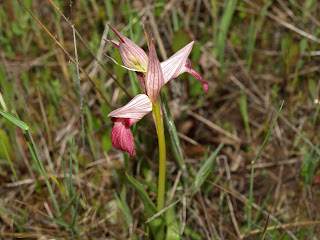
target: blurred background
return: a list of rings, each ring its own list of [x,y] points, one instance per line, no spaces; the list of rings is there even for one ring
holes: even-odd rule
[[[147,239],[148,231],[143,205],[139,196],[126,180],[125,172],[141,182],[152,200],[156,200],[158,165],[158,148],[155,130],[151,115],[146,117],[132,128],[137,155],[132,158],[112,147],[110,135],[113,124],[106,114],[127,103],[134,95],[143,92],[135,74],[113,63],[105,54],[121,62],[118,51],[103,40],[117,38],[106,24],[109,23],[148,52],[144,29],[149,34],[153,34],[160,61],[164,60],[191,41],[195,42],[190,58],[194,69],[198,71],[209,84],[209,93],[205,95],[199,81],[190,74],[184,74],[173,80],[162,90],[162,99],[171,111],[166,115],[167,163],[167,204],[178,201],[166,214],[168,239],[319,239],[320,208],[319,130],[320,56],[320,5],[319,1],[247,0],[172,0],[168,1],[84,0],[71,1],[53,0],[16,0],[0,1],[0,108],[29,125],[27,132],[4,117],[0,116],[0,239]],[[188,194],[201,167],[221,143],[224,144],[210,169],[209,176],[195,194]],[[77,74],[77,60],[79,65],[79,78]]]

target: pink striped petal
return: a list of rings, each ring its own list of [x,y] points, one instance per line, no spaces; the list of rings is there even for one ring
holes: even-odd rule
[[[152,102],[158,102],[159,94],[161,90],[165,83],[160,62],[157,55],[153,41],[153,38],[151,37],[150,45],[149,60],[148,67],[146,75],[146,87],[147,93],[149,97]]]
[[[161,65],[164,77],[166,83],[172,79],[177,77],[183,73],[187,72],[193,75],[201,81],[202,86],[205,93],[208,93],[208,90],[209,86],[207,82],[203,80],[203,79],[200,74],[193,69],[191,67],[191,62],[189,58],[188,60],[188,57],[192,49],[194,42],[193,40],[192,42],[187,45],[165,61],[161,62]]]
[[[116,34],[120,41],[120,43],[110,40],[105,40],[108,42],[112,44],[117,48],[119,52],[124,65],[129,68],[133,69],[137,71],[145,71],[147,70],[148,62],[148,57],[144,50],[128,38],[123,35],[110,25],[108,23],[108,25],[113,31]]]
[[[161,66],[165,82],[166,83],[170,80],[177,77],[181,74],[185,72],[185,65],[194,43],[194,40],[187,45],[183,48],[181,49],[173,55],[168,59],[162,62],[161,61]]]
[[[118,150],[122,150],[128,152],[132,157],[137,153],[134,149],[134,140],[130,128],[133,124],[137,122],[142,118],[148,113],[152,111],[152,104],[150,100],[146,94],[140,94],[133,98],[130,102],[124,106],[115,110],[108,114],[108,117],[112,117],[114,124],[111,134],[111,138],[113,146]]]
[[[152,111],[152,104],[150,100],[146,94],[140,94],[135,97],[128,103],[124,106],[115,110],[108,114],[108,117],[120,118],[124,118],[135,119],[139,120],[145,116],[147,114]]]

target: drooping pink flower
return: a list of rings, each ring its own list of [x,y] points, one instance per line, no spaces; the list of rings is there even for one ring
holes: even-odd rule
[[[152,111],[152,103],[147,95],[143,94],[140,94],[135,97],[128,103],[124,106],[115,110],[108,114],[108,117],[112,117],[114,124],[111,134],[111,138],[113,146],[118,150],[122,150],[128,152],[132,157],[137,153],[134,149],[134,140],[130,128],[133,124],[137,122],[141,119],[147,114]]]
[[[114,126],[111,133],[111,137],[112,143],[113,145],[116,149],[121,150],[128,152],[131,156],[135,156],[136,155],[136,151],[134,149],[134,139],[132,134],[130,130],[130,128],[134,122],[133,119],[123,118],[112,118],[113,123],[114,121]]]
[[[192,41],[173,55],[168,59],[162,62],[161,61],[161,66],[165,82],[165,84],[172,79],[176,78],[180,75],[186,72],[190,73],[201,81],[202,86],[205,93],[208,93],[209,84],[202,78],[200,74],[191,68],[191,62],[188,58],[193,46],[194,41]],[[127,69],[139,72],[145,72],[147,69],[148,57],[142,48],[141,48],[123,35],[110,25],[109,26],[115,33],[121,42],[119,43],[112,40],[105,40],[117,47],[124,65]],[[139,75],[137,74],[143,89],[144,89],[143,82],[144,78],[142,74]]]

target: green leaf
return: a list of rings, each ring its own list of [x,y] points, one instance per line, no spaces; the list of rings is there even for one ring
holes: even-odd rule
[[[243,90],[241,88],[241,97],[239,101],[239,105],[241,114],[242,116],[246,131],[249,141],[251,141],[251,132],[249,122],[248,112],[247,107],[247,97]]]
[[[200,240],[202,239],[201,235],[190,228],[191,227],[186,226],[185,231],[185,235],[189,236],[190,238],[196,240]]]
[[[313,79],[309,79],[308,83],[309,85],[309,92],[311,96],[311,100],[314,100],[316,98],[317,92],[317,81],[316,81]]]
[[[106,132],[103,134],[102,139],[102,147],[105,152],[109,152],[112,148],[111,135],[111,131],[110,129],[106,129]]]
[[[13,33],[17,36],[21,36],[23,33],[23,28],[22,30],[21,25],[19,25],[16,23],[12,23],[12,25],[11,25]]]
[[[134,188],[138,193],[144,205],[146,216],[149,218],[153,216],[157,213],[157,210],[155,206],[149,197],[146,191],[142,185],[136,180],[130,176],[126,172],[126,177],[128,181]],[[159,216],[153,220],[148,224],[150,224],[151,232],[152,232],[155,239],[163,239],[164,224],[164,220],[162,216]]]
[[[189,34],[185,31],[181,29],[179,29],[174,35],[172,46],[173,51],[176,52],[178,51],[186,45],[191,41]]]
[[[251,207],[253,203],[253,191],[254,169],[254,165],[256,161],[260,155],[265,145],[268,140],[272,130],[274,127],[275,123],[276,123],[283,106],[284,102],[283,100],[282,103],[272,124],[266,136],[255,157],[251,163],[251,172],[250,179],[249,198],[249,206],[250,206],[248,210],[248,229],[246,230],[250,231],[252,226],[252,218],[251,220],[252,212],[252,207]]]
[[[193,189],[193,194],[197,193],[200,188],[206,179],[210,174],[212,170],[213,165],[215,162],[216,157],[221,149],[224,145],[224,143],[221,143],[211,156],[208,158],[198,172],[195,179]]]
[[[170,111],[167,98],[165,94],[161,94],[162,111],[163,111],[165,123],[166,125],[165,129],[169,130],[168,131],[171,143],[169,145],[172,151],[174,159],[175,157],[182,173],[183,182],[184,182],[186,188],[188,188],[188,181],[189,179],[187,170],[186,172],[186,167],[182,149],[179,138],[177,129],[176,128],[175,124]]]
[[[132,215],[130,211],[129,207],[127,203],[121,199],[119,197],[116,192],[113,192],[118,205],[125,218],[125,221],[129,227],[132,223]]]
[[[62,217],[68,208],[69,208],[76,198],[81,192],[79,191],[78,193],[73,195],[72,197],[63,209],[61,210],[59,218],[60,217]]]
[[[220,29],[218,37],[217,46],[215,50],[216,50],[216,56],[222,65],[223,65],[224,62],[224,55],[227,39],[228,34],[231,23],[237,4],[238,0],[229,0],[225,2],[225,9],[220,22]],[[223,70],[223,66],[222,67],[221,70]]]
[[[315,173],[315,171],[319,162],[319,157],[315,156],[313,151],[309,149],[307,149],[302,166],[301,173],[304,187],[308,184],[310,184],[312,180]]]
[[[52,221],[63,227],[68,228],[70,228],[69,224],[68,224],[65,222],[63,220],[52,217],[48,216],[50,215],[45,214],[43,215]]]
[[[145,208],[146,216],[149,218],[156,214],[157,212],[157,210],[155,206],[149,197],[146,191],[142,185],[136,180],[133,178],[127,173],[126,172],[126,177],[129,182],[135,189],[137,191],[141,198]]]
[[[0,129],[0,139],[2,140],[3,144],[0,144],[0,159],[4,159],[9,160],[8,157],[9,156],[11,159],[14,155],[13,154],[12,144],[11,146],[10,140],[7,133],[2,129]],[[7,157],[6,151],[8,154],[8,156]]]
[[[179,224],[176,218],[175,207],[170,207],[165,213],[166,223],[167,227],[167,231],[166,240],[178,240],[180,239],[179,228]]]
[[[29,126],[24,122],[20,120],[6,112],[0,109],[0,114],[7,119],[17,126],[24,130],[29,130]]]

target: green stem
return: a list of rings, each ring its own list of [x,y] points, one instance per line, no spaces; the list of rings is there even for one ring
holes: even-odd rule
[[[158,187],[157,206],[157,210],[160,211],[164,208],[165,191],[166,171],[166,149],[164,131],[162,118],[159,101],[158,103],[153,103],[153,112],[155,117],[157,134],[158,135],[159,155],[159,168]]]

